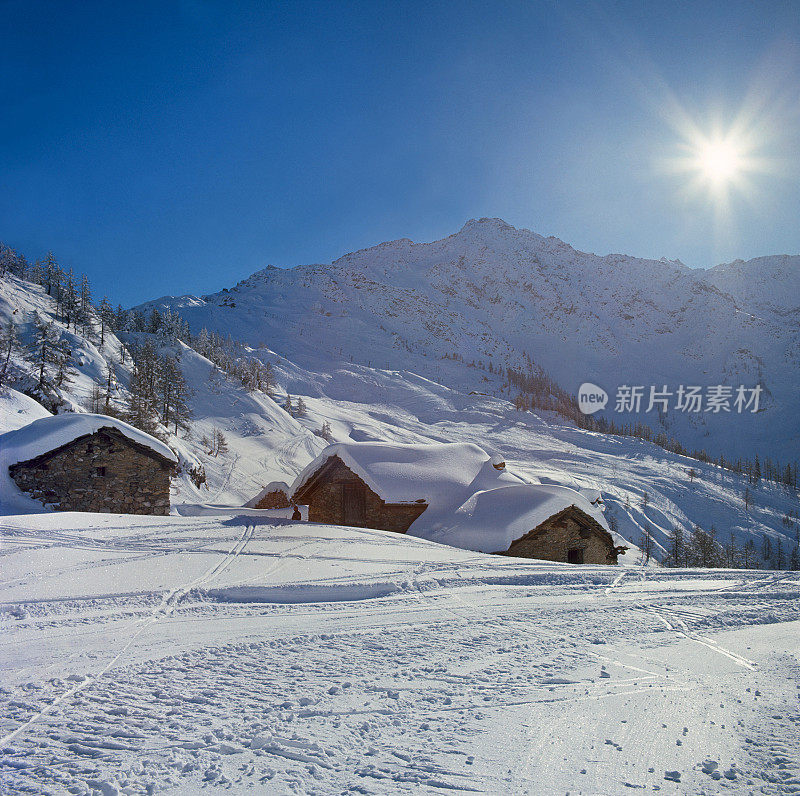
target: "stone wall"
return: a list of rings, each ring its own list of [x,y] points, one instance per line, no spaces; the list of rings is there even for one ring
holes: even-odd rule
[[[286,494],[282,489],[279,489],[268,493],[262,497],[254,507],[258,509],[278,509],[287,508],[291,506]]]
[[[427,509],[427,503],[397,504],[387,504],[338,458],[334,457],[333,466],[327,466],[318,483],[314,485],[308,498],[309,512],[309,521],[339,525],[344,524],[343,488],[345,484],[359,485],[363,489],[365,509],[363,522],[358,524],[362,527],[405,533],[413,522]]]
[[[168,515],[170,506],[170,477],[172,468],[167,461],[150,455],[114,429],[102,429],[96,433],[82,437],[54,454],[42,456],[28,462],[23,462],[10,468],[10,475],[21,490],[40,502],[62,511],[76,511]]]
[[[583,558],[582,564],[617,564],[617,557],[610,539],[606,540],[603,534],[578,521],[574,515],[563,516],[559,514],[539,526],[535,530],[513,543],[504,554],[512,556],[554,561],[567,562],[570,550],[580,550]]]

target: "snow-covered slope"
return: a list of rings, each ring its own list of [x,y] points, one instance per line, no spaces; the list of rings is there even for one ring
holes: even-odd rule
[[[786,794],[795,792],[800,776],[797,710],[797,641],[800,630],[800,574],[715,570],[629,570],[520,560],[463,551],[386,532],[240,516],[191,518],[64,513],[4,518],[0,532],[3,562],[0,602],[0,764],[3,793],[106,794],[418,794],[469,793],[547,796],[554,794]]]
[[[732,536],[739,548],[750,539],[760,552],[767,536],[774,556],[779,541],[785,559],[797,543],[798,523],[786,524],[785,518],[800,508],[797,492],[772,484],[748,485],[746,478],[714,465],[668,452],[653,444],[635,438],[610,436],[577,428],[550,412],[518,412],[507,400],[453,389],[412,373],[382,370],[354,364],[338,364],[323,374],[302,370],[275,357],[278,378],[293,395],[302,395],[308,406],[308,418],[299,421],[311,428],[329,421],[335,441],[383,440],[397,443],[470,442],[506,460],[508,471],[530,482],[565,486],[578,490],[600,490],[606,507],[605,518],[615,517],[620,535],[634,547],[619,562],[626,567],[639,561],[638,547],[646,530],[653,534],[655,558],[663,559],[673,528],[715,530],[719,543],[728,544]]]
[[[206,359],[182,343],[161,350],[179,356],[179,365],[191,391],[188,401],[193,416],[191,434],[180,431],[177,436],[164,427],[159,431],[182,461],[181,473],[173,483],[172,504],[205,502],[241,505],[272,479],[291,480],[325,445],[324,441],[303,427],[265,394],[248,392],[237,382],[221,373]],[[85,413],[93,387],[105,385],[107,364],[112,362],[116,374],[115,401],[118,408],[124,407],[131,373],[131,356],[122,340],[113,334],[107,333],[102,347],[67,329],[58,319],[53,300],[38,286],[11,276],[0,277],[0,323],[14,322],[24,343],[32,344],[35,317],[51,321],[71,349],[75,363],[71,378],[58,391],[62,411]],[[50,413],[32,399],[12,389],[0,396],[0,434]],[[35,382],[35,367],[15,357],[18,373],[22,374],[16,386],[29,389]],[[202,437],[210,438],[216,428],[227,440],[227,450],[216,454],[209,454]],[[206,483],[198,489],[187,474],[190,467],[200,467],[206,472]]]
[[[247,391],[215,368],[211,362],[183,344],[180,344],[180,367],[193,392],[189,401],[193,416],[191,438],[182,441],[202,461],[208,480],[206,488],[183,495],[185,500],[240,505],[256,495],[268,483],[276,480],[291,481],[302,467],[317,455],[327,443],[307,429],[263,393]],[[199,441],[204,436],[210,438],[215,428],[222,431],[227,441],[228,451],[217,456],[207,455]]]
[[[616,517],[619,533],[633,548],[619,560],[624,566],[636,563],[643,532],[651,530],[655,543],[654,556],[663,558],[669,534],[675,527],[715,529],[720,542],[727,544],[732,536],[740,548],[749,538],[760,552],[768,537],[773,554],[763,566],[771,566],[779,541],[785,560],[796,543],[797,523],[787,524],[785,519],[799,508],[797,494],[769,483],[749,487],[745,478],[715,466],[667,452],[655,445],[632,438],[614,437],[578,429],[551,413],[517,411],[508,400],[446,385],[410,370],[389,370],[341,361],[322,361],[315,369],[266,348],[251,351],[273,364],[279,386],[277,402],[260,393],[251,393],[215,369],[207,359],[179,343],[181,368],[193,392],[190,402],[194,417],[191,435],[169,436],[169,444],[185,459],[191,457],[206,469],[207,484],[198,490],[185,475],[176,482],[172,502],[242,505],[274,480],[291,483],[327,444],[313,433],[328,421],[334,442],[384,441],[413,444],[436,442],[472,443],[507,462],[507,470],[527,481],[600,491],[606,504],[605,518]],[[0,419],[7,430],[46,413],[37,403],[14,393],[0,397]],[[20,318],[34,306],[46,311],[47,304],[38,287],[15,282],[11,287]],[[295,419],[277,405],[286,391],[308,404],[307,416]],[[227,437],[229,452],[209,456],[201,441],[217,428]],[[92,380],[79,373],[67,397],[77,406],[90,391]],[[84,355],[102,379],[105,364],[86,346]],[[125,392],[127,366],[119,366],[121,394]],[[692,480],[687,473],[691,468],[698,474]],[[472,368],[459,371],[470,376]]]
[[[402,239],[349,254],[329,265],[308,265],[286,270],[268,267],[230,289],[208,296],[165,297],[142,306],[177,309],[197,332],[202,326],[256,345],[262,343],[312,369],[323,362],[336,359],[412,371],[457,387],[500,386],[492,375],[444,357],[520,368],[528,354],[571,393],[585,380],[601,385],[613,396],[620,385],[755,385],[760,379],[766,391],[758,414],[689,415],[671,410],[662,426],[690,448],[705,448],[728,457],[751,457],[755,451],[786,461],[796,456],[800,441],[800,416],[796,410],[800,353],[798,257],[770,257],[701,272],[667,260],[648,260],[615,254],[602,256],[577,251],[558,239],[515,228],[495,218],[469,221],[459,233],[425,245]],[[658,430],[659,420],[655,411],[642,418]]]

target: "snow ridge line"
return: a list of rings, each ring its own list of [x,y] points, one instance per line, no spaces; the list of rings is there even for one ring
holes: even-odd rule
[[[232,548],[224,555],[222,560],[211,567],[204,573],[190,582],[170,591],[162,600],[161,604],[153,610],[150,616],[138,621],[138,628],[122,648],[97,674],[89,676],[56,698],[48,705],[14,730],[0,738],[0,747],[4,746],[43,717],[49,714],[62,703],[94,683],[114,666],[145,630],[172,613],[175,607],[186,594],[222,573],[241,553],[254,535],[256,526],[250,523]]]

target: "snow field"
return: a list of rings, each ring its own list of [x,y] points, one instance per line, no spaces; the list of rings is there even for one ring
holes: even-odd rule
[[[472,553],[378,531],[293,523],[273,517],[123,517],[112,515],[54,514],[3,518],[2,527],[3,578],[0,584],[0,782],[8,793],[195,793],[206,788],[273,793],[431,793],[455,790],[489,793],[627,793],[632,788],[674,793],[799,793],[797,695],[800,578],[797,574],[729,571],[624,570],[515,560]],[[61,570],[52,571],[54,553],[61,558]]]

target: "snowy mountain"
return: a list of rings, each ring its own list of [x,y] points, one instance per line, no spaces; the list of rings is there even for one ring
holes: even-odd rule
[[[677,261],[643,259],[615,254],[601,256],[577,251],[560,240],[513,227],[498,219],[471,220],[457,233],[434,243],[418,244],[404,238],[349,254],[328,265],[306,265],[288,269],[268,267],[231,288],[209,296],[164,297],[141,306],[178,310],[195,332],[203,327],[255,345],[264,344],[312,370],[335,360],[412,371],[456,387],[496,391],[501,381],[480,368],[468,368],[462,363],[521,368],[529,357],[572,394],[586,380],[602,387],[612,396],[605,416],[624,422],[640,420],[682,441],[685,446],[732,458],[769,455],[783,461],[795,460],[800,442],[800,415],[795,411],[800,369],[800,257],[777,256],[719,266],[707,271],[690,269]],[[621,385],[666,387],[674,393],[680,385],[717,385],[763,387],[759,411],[686,414],[671,407],[662,417],[656,412],[622,415],[614,412],[614,396]]]
[[[551,412],[516,410],[508,396],[485,394],[500,383],[493,374],[450,359],[430,362],[442,372],[438,381],[408,369],[390,369],[329,359],[305,345],[298,355],[287,342],[290,358],[270,348],[246,349],[247,354],[271,363],[276,377],[275,400],[259,390],[249,391],[183,342],[161,349],[180,354],[179,365],[190,389],[191,429],[174,434],[162,427],[165,438],[185,463],[183,476],[175,482],[172,503],[242,505],[273,480],[290,482],[327,444],[315,432],[328,423],[333,441],[379,440],[405,443],[470,442],[505,459],[510,471],[529,481],[600,491],[620,534],[633,547],[620,563],[630,566],[640,560],[637,548],[646,532],[652,534],[654,558],[664,559],[672,529],[714,528],[720,543],[752,544],[759,554],[754,566],[786,565],[797,543],[797,493],[771,482],[749,485],[746,478],[713,465],[678,455],[636,438],[610,436],[578,428]],[[75,376],[62,390],[65,408],[83,412],[95,386],[103,383],[107,362],[114,362],[118,380],[118,402],[125,401],[130,380],[130,354],[121,362],[124,341],[132,342],[137,335],[120,332],[120,338],[110,334],[101,348],[77,335],[74,340]],[[35,311],[59,325],[52,301],[39,286],[13,277],[0,278],[0,324],[13,319],[23,338],[29,339]],[[0,431],[14,428],[46,411],[32,400],[13,392],[0,397]],[[202,439],[212,437],[216,428],[226,436],[227,450],[211,454]],[[195,306],[210,314],[245,312],[241,305],[226,308],[204,299]],[[294,417],[282,408],[287,393],[307,405],[306,415]],[[192,463],[203,466],[208,480],[199,489],[186,473]],[[411,351],[394,353],[413,359]]]

